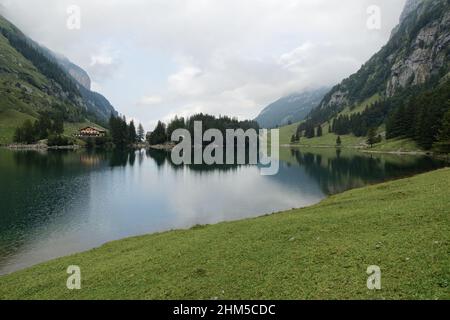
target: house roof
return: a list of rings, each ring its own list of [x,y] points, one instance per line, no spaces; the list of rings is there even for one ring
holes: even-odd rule
[[[106,130],[91,126],[86,127],[82,128],[78,131],[80,131],[88,129],[93,129],[100,132],[106,132]]]

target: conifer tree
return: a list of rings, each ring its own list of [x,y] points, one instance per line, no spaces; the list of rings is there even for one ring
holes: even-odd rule
[[[450,110],[445,113],[442,123],[442,126],[438,136],[437,140],[434,144],[433,147],[437,152],[442,153],[450,153]]]
[[[368,145],[372,148],[373,146],[376,142],[377,141],[376,130],[375,128],[370,128],[368,132],[367,140],[366,141]]]
[[[145,132],[143,127],[141,123],[140,123],[138,127],[137,135],[139,142],[145,141],[144,140],[145,136]]]

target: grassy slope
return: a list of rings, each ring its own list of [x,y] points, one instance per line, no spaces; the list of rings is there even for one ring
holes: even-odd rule
[[[37,111],[46,109],[54,100],[38,88],[50,85],[49,81],[27,60],[23,56],[10,46],[8,41],[4,36],[0,34],[0,72],[0,90],[0,145],[12,143],[12,139],[15,129],[19,126],[27,119],[35,119],[38,115]],[[7,26],[6,22],[0,17],[0,25]],[[38,87],[31,85],[29,82],[35,83]],[[23,78],[28,78],[27,82]]]
[[[386,151],[407,152],[412,152],[419,151],[421,150],[419,146],[412,140],[410,139],[405,139],[397,138],[395,139],[385,140],[381,143],[380,144],[376,144],[371,150],[372,151]]]
[[[24,121],[28,119],[32,120],[36,119],[31,116],[14,110],[6,110],[4,111],[0,111],[0,145],[4,145],[9,144],[12,142],[14,134],[16,127],[22,125]]]
[[[300,122],[280,128],[280,145],[292,145],[312,147],[332,147],[336,146],[337,135],[333,133],[329,133],[329,124],[325,122],[322,126],[323,136],[309,139],[302,136],[299,143],[291,144],[291,138]],[[412,139],[399,139],[385,140],[371,148],[370,151],[391,152],[413,152],[422,151]],[[341,137],[342,147],[367,148],[366,141],[367,137],[357,137],[353,135],[342,135]],[[380,99],[379,95],[375,95],[351,109],[348,107],[343,110],[340,114],[345,115],[361,112],[369,105]],[[385,133],[385,126],[383,125],[378,129],[378,133],[383,134]]]
[[[280,128],[280,145],[296,145],[301,146],[324,147],[332,147],[336,146],[336,142],[337,136],[333,133],[329,133],[329,126],[327,123],[322,125],[323,135],[322,137],[316,137],[309,139],[301,136],[300,143],[291,144],[291,139],[292,135],[296,132],[297,126],[301,123],[297,123],[291,125]],[[364,143],[366,139],[365,137],[356,137],[352,135],[341,135],[342,147],[361,147]]]
[[[0,66],[0,82],[0,110],[14,109],[18,111],[32,115],[36,115],[36,111],[48,109],[48,105],[56,101],[55,99],[41,90],[41,88],[51,86],[49,80],[37,70],[35,66],[12,47],[4,36],[0,34]]]
[[[342,111],[338,114],[343,115],[349,115],[363,112],[366,108],[367,107],[381,99],[379,94],[375,94],[375,95],[354,106],[354,108],[347,107]]]
[[[44,87],[51,87],[50,81],[37,70],[35,66],[10,45],[8,40],[4,36],[0,34],[0,134],[0,145],[12,143],[12,139],[15,129],[19,126],[27,119],[35,119],[38,115],[38,111],[43,111],[48,109],[51,104],[61,101],[41,90]],[[89,125],[99,126],[90,122],[65,124],[65,134],[71,136],[81,127]],[[11,25],[0,16],[0,26],[11,30]]]
[[[329,298],[333,299],[364,298],[376,299],[389,298],[449,298],[450,272],[450,222],[449,211],[450,169],[444,169],[415,177],[350,191],[329,198],[316,206],[258,218],[126,239],[110,243],[88,252],[63,258],[0,278],[0,298],[60,298],[64,299],[113,298],[161,299],[173,298],[204,299],[255,298],[304,299]],[[379,265],[382,271],[382,291],[369,291],[366,287],[366,270],[369,265]],[[66,268],[70,265],[79,265],[82,271],[82,289],[78,291],[66,290]]]
[[[338,135],[329,132],[330,125],[327,123],[322,124],[322,129],[323,135],[320,137],[316,137],[309,139],[301,136],[299,143],[291,143],[291,136],[295,133],[300,122],[280,128],[280,145],[290,145],[308,147],[335,147]],[[391,152],[420,152],[422,151],[412,139],[402,139],[398,138],[389,140],[383,139],[383,141],[375,145],[369,149],[370,151]],[[366,143],[367,137],[357,137],[351,134],[341,136],[342,147],[359,148],[368,148]],[[346,108],[339,114],[351,114],[363,111],[367,105],[369,105],[379,99],[378,94],[357,105],[354,109]],[[384,135],[386,130],[384,124],[378,128],[378,133]]]
[[[334,133],[329,133],[329,124],[327,122],[322,125],[323,137],[316,137],[309,139],[302,137],[300,143],[294,144],[299,146],[326,147],[335,146],[337,137]],[[374,95],[352,108],[348,107],[338,114],[343,115],[350,115],[354,113],[362,112],[366,107],[380,99],[379,95]],[[365,145],[366,137],[356,137],[353,135],[342,135],[341,139],[343,147],[361,147]],[[280,144],[291,144],[291,137],[296,132],[296,128],[301,123],[297,123],[292,125],[280,128]],[[329,122],[332,123],[333,119]]]

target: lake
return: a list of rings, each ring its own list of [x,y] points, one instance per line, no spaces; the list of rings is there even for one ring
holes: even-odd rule
[[[258,166],[247,165],[235,166],[209,166],[201,165],[179,166],[173,165],[168,154],[162,151],[139,151],[89,152],[85,150],[73,151],[15,151],[0,149],[0,274],[12,272],[47,260],[96,247],[106,242],[131,236],[252,217],[288,209],[307,206],[317,203],[327,196],[353,188],[436,169],[445,165],[442,161],[423,156],[372,155],[348,150],[322,149],[294,149],[282,148],[280,154],[280,170],[276,176],[261,176]]]

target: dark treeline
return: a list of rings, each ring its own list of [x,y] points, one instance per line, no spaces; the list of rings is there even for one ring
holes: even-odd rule
[[[383,122],[387,115],[387,109],[389,109],[389,103],[384,101],[379,101],[381,102],[376,102],[366,107],[364,111],[362,112],[349,115],[341,115],[334,119],[331,126],[330,131],[335,133],[338,135],[354,134],[354,135],[359,137],[366,136],[371,128],[375,128],[380,126]]]
[[[389,101],[379,101],[367,106],[364,111],[348,115],[339,115],[331,121],[329,128],[329,132],[333,132],[337,135],[343,135],[352,134],[359,137],[367,136],[370,130],[370,129],[379,127],[384,121],[388,113],[387,110],[389,109],[390,105]],[[313,121],[310,119],[307,121],[302,123],[298,126],[296,135],[299,137],[303,136],[307,138],[319,137],[323,134],[321,125],[315,125]]]
[[[445,84],[412,96],[409,100],[399,101],[397,106],[390,114],[386,124],[387,138],[406,137],[413,139],[423,148],[427,150],[432,148],[433,146],[440,151],[445,152],[450,152],[450,81],[447,81]]]
[[[217,117],[210,115],[201,113],[192,116],[186,119],[182,117],[176,117],[167,124],[167,125],[160,121],[158,123],[154,131],[147,136],[147,140],[151,145],[162,144],[170,141],[173,132],[177,129],[185,129],[189,131],[193,137],[194,133],[194,121],[202,121],[202,128],[203,132],[209,129],[218,129],[224,136],[227,129],[241,129],[245,130],[252,129],[258,130],[259,126],[257,122],[248,120],[240,121],[236,118],[232,118],[227,116],[221,116]]]
[[[331,116],[331,120],[312,117],[298,126],[296,133],[291,140],[298,141],[302,136],[309,138],[322,135],[321,124],[328,122],[330,126],[329,131],[339,135],[352,134],[359,137],[368,136],[369,145],[381,141],[381,136],[374,137],[374,130],[383,124],[386,124],[386,139],[401,137],[410,138],[417,142],[419,146],[427,150],[434,149],[439,152],[450,153],[450,80],[441,85],[434,83],[434,89],[431,82],[427,87],[416,87],[403,90],[393,97],[378,101],[366,107],[364,111],[348,115]]]
[[[30,120],[26,120],[22,125],[16,129],[13,140],[18,143],[23,143],[30,144],[38,142],[39,140],[48,139],[48,146],[63,145],[67,145],[71,143],[71,142],[68,138],[63,136],[64,129],[64,125],[62,117],[57,117],[52,120],[48,114],[41,114],[38,119],[34,123]]]
[[[142,142],[144,139],[144,130],[141,124],[136,128],[134,121],[127,122],[126,118],[117,116],[111,115],[109,122],[110,133],[110,137],[111,141],[116,147],[121,148],[131,146],[134,144]]]

